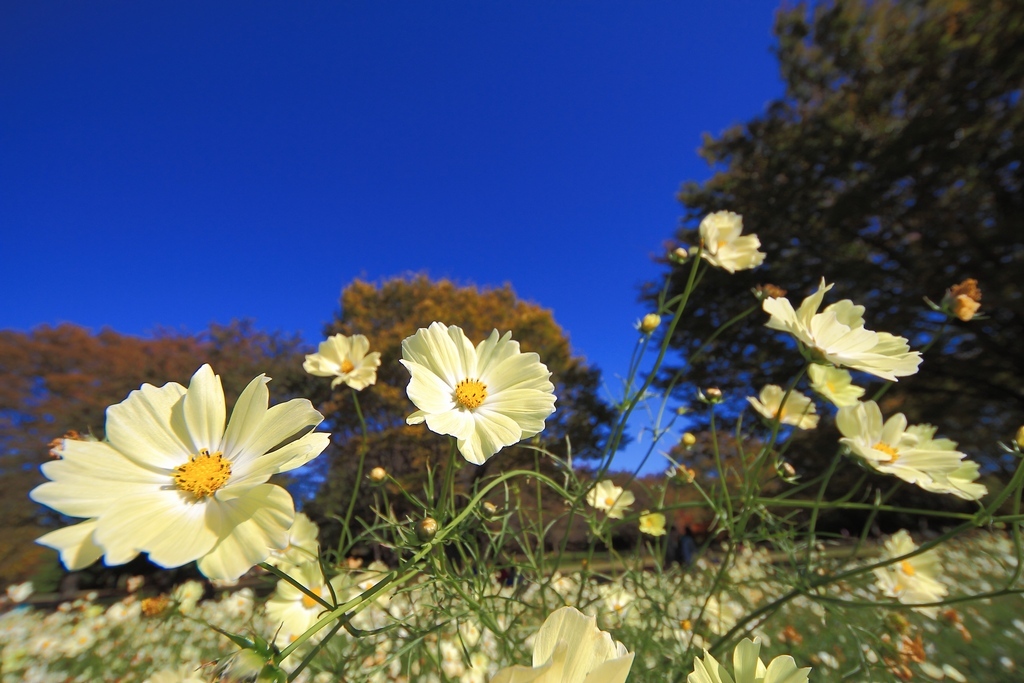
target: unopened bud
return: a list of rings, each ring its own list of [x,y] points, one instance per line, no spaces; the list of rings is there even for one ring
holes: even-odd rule
[[[383,481],[387,478],[387,471],[382,467],[379,466],[372,468],[368,475],[370,480],[375,483],[379,483]]]
[[[697,440],[695,435],[690,432],[685,432],[682,436],[681,441],[684,446],[688,448],[693,446]]]
[[[660,315],[653,313],[649,313],[643,317],[638,326],[639,331],[644,334],[651,334],[657,329],[661,322],[661,318]]]
[[[722,397],[722,393],[720,389],[716,387],[711,387],[706,390],[707,396],[712,399],[719,399]]]
[[[425,543],[431,541],[436,535],[439,528],[438,522],[434,518],[428,517],[423,519],[416,524],[416,534],[420,541]]]
[[[485,501],[482,505],[482,511],[484,516],[489,519],[492,519],[498,516],[499,511],[498,507],[489,501]]]
[[[1024,424],[1018,430],[1015,437],[1015,441],[1019,449],[1024,450]]]
[[[690,253],[685,247],[680,246],[671,251],[668,256],[670,260],[676,263],[681,264],[685,263],[689,259]]]

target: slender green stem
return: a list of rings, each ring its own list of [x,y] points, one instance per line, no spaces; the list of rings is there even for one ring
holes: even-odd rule
[[[361,485],[366,456],[369,449],[368,442],[368,428],[358,398],[358,393],[355,389],[351,390],[354,407],[360,423],[361,435],[361,440],[358,450],[358,461],[356,475],[342,527],[342,539],[346,539],[344,543],[344,547],[340,555],[345,556],[351,548],[354,541],[350,526]]]

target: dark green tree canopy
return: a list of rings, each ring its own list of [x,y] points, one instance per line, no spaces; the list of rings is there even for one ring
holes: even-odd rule
[[[915,376],[902,379],[886,396],[883,413],[904,412],[912,422],[930,422],[990,468],[999,456],[993,441],[1008,438],[1024,419],[1024,136],[1024,4],[1016,0],[916,0],[907,2],[850,0],[780,11],[776,22],[777,54],[786,86],[785,96],[769,105],[764,114],[715,138],[707,136],[700,152],[717,171],[705,184],[685,183],[679,194],[690,227],[711,211],[730,210],[743,214],[745,231],[758,234],[768,258],[762,268],[733,274],[711,270],[703,283],[708,293],[690,310],[673,343],[684,361],[720,323],[755,303],[747,292],[759,282],[785,287],[796,306],[824,278],[837,284],[825,303],[847,298],[866,306],[867,327],[906,336],[917,349],[937,334],[945,319],[922,304],[924,296],[938,302],[949,287],[969,277],[978,279],[986,320],[952,321]],[[721,336],[701,362],[685,369],[690,387],[714,384],[733,390],[788,380],[801,361],[784,335],[760,327],[767,318],[759,310],[749,321]],[[675,266],[667,275],[672,294],[682,289],[687,266]],[[677,239],[694,244],[693,231],[683,228]]]

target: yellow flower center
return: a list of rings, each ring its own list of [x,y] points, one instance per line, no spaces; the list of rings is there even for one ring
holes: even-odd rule
[[[340,368],[342,373],[346,374],[352,372],[355,368],[354,364],[347,358],[342,361]]]
[[[914,568],[909,561],[905,560],[900,563],[900,568],[903,573],[908,576],[914,576],[916,572]]]
[[[202,498],[212,495],[227,482],[231,474],[231,463],[224,459],[221,452],[210,453],[208,449],[201,449],[198,455],[192,456],[189,462],[175,468],[174,473],[175,484],[179,490],[190,492],[198,498]]]
[[[311,609],[316,607],[319,603],[310,596],[303,593],[302,604],[304,608]]]
[[[896,448],[883,442],[878,442],[871,447],[874,449],[890,455],[890,461],[895,461],[898,457],[898,452]]]
[[[462,407],[470,410],[474,410],[480,406],[486,398],[488,394],[485,385],[477,379],[467,379],[459,382],[456,387],[454,398],[457,404]]]
[[[688,619],[684,619],[680,621],[680,625],[682,629],[689,631],[692,627],[691,621]]]
[[[615,498],[614,498],[610,496],[605,498],[605,505],[609,507],[613,506],[615,502]]]

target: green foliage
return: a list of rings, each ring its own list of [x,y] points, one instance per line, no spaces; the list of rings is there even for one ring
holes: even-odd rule
[[[946,325],[941,352],[927,355],[921,374],[903,379],[885,395],[884,412],[904,411],[912,422],[934,423],[990,468],[1013,466],[989,448],[993,438],[1007,438],[1024,419],[1024,277],[1024,105],[1024,4],[1015,1],[917,0],[904,2],[853,0],[782,9],[776,22],[777,53],[787,92],[761,115],[704,142],[701,153],[716,172],[705,184],[685,183],[679,194],[689,224],[718,209],[742,213],[746,231],[758,234],[768,258],[760,269],[739,273],[707,272],[705,283],[718,292],[715,308],[699,300],[672,341],[684,363],[661,371],[664,383],[681,368],[687,373],[681,396],[691,396],[694,387],[718,385],[730,396],[753,394],[756,388],[792,374],[798,360],[784,335],[765,333],[761,312],[709,345],[698,363],[687,361],[720,324],[756,303],[747,293],[755,284],[769,282],[785,289],[798,302],[825,277],[841,295],[865,306],[869,328],[906,336],[917,349],[947,323],[921,303],[924,296],[938,302],[947,288],[970,276],[979,280],[984,318]],[[836,434],[821,429],[804,444],[794,444],[790,454],[811,464]],[[667,275],[670,296],[683,290],[688,268],[674,265]],[[694,245],[694,235],[684,227],[677,239]]]

